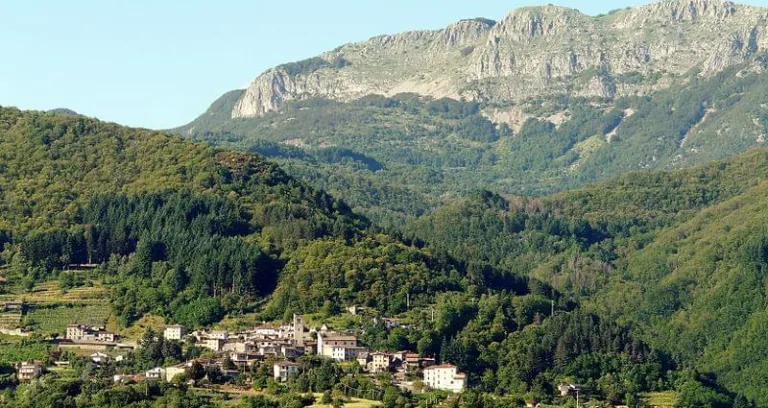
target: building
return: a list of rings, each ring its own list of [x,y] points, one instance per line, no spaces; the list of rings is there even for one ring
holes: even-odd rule
[[[182,340],[186,336],[187,332],[185,327],[181,325],[170,325],[165,328],[164,332],[163,337],[168,340]]]
[[[30,361],[25,361],[19,364],[18,369],[18,379],[21,381],[28,381],[32,379],[41,375],[43,370],[43,363],[38,360],[28,360]]]
[[[448,364],[443,364],[430,367],[424,369],[424,384],[430,388],[454,392],[457,393],[463,391],[466,386],[466,375],[457,371],[455,366]]]
[[[387,330],[392,330],[392,329],[401,327],[402,325],[401,319],[397,318],[381,318],[382,322]]]
[[[166,372],[165,368],[157,367],[147,371],[144,373],[144,377],[149,380],[164,380],[166,377]]]
[[[74,342],[95,342],[114,343],[118,337],[114,333],[98,328],[94,328],[86,325],[74,324],[67,325],[65,338]]]
[[[223,350],[224,345],[227,344],[225,340],[218,338],[210,338],[204,340],[200,345],[205,348],[209,349],[217,353]]]
[[[104,353],[100,352],[96,352],[88,356],[89,359],[93,362],[97,364],[101,364],[109,361],[111,358],[110,356]]]
[[[336,361],[347,361],[356,360],[359,354],[366,351],[365,347],[335,346],[326,346],[325,349],[326,353],[322,354]]]
[[[234,352],[230,352],[229,355],[230,360],[235,364],[240,365],[244,364],[251,365],[255,362],[260,360],[263,358],[256,354],[250,353]]]
[[[286,382],[291,375],[297,375],[300,371],[300,365],[296,363],[285,361],[274,364],[273,368],[274,372],[274,380],[282,382]]]
[[[371,354],[371,361],[369,365],[371,372],[376,373],[386,372],[389,371],[392,365],[392,356],[389,354],[381,352],[376,352]]]
[[[187,366],[184,364],[177,365],[165,368],[165,380],[169,382],[173,380],[176,376],[186,375]]]
[[[293,345],[297,347],[304,347],[304,315],[293,314]]]
[[[366,350],[358,346],[358,342],[355,336],[346,334],[334,333],[327,331],[321,331],[317,333],[317,354],[323,356],[329,357],[335,360],[340,361],[354,360],[360,352]]]
[[[581,390],[581,386],[580,385],[572,384],[562,384],[558,386],[558,389],[560,393],[563,397],[567,396],[571,391],[577,392]]]
[[[209,338],[214,339],[218,339],[226,341],[229,337],[229,333],[226,331],[213,331],[209,334]]]
[[[367,369],[368,365],[368,364],[371,360],[371,357],[369,352],[365,351],[364,352],[358,353],[357,359],[358,365],[364,369]]]

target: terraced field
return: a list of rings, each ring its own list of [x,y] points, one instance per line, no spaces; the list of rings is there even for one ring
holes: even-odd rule
[[[105,326],[111,314],[109,299],[109,288],[105,287],[98,282],[91,282],[87,285],[66,290],[62,290],[58,281],[49,281],[38,284],[30,291],[25,291],[20,287],[11,287],[9,292],[0,295],[0,302],[17,301],[24,301],[27,305],[27,311],[22,315],[17,312],[10,312],[0,313],[0,328],[13,330],[20,327],[33,332],[45,335],[53,333],[58,333],[63,336],[68,323],[80,323],[95,326]]]
[[[101,305],[108,301],[109,289],[100,285],[98,282],[94,282],[92,286],[86,286],[70,289],[65,291],[61,289],[58,282],[54,281],[48,281],[37,285],[31,292],[20,293],[18,292],[4,294],[0,295],[0,302],[23,300],[30,304],[41,305],[66,304],[93,305]]]
[[[14,330],[20,327],[20,324],[23,317],[22,313],[16,312],[4,312],[0,314],[0,329]]]
[[[98,327],[105,326],[108,319],[112,311],[107,303],[101,305],[87,305],[57,306],[49,307],[38,305],[34,306],[24,317],[22,321],[22,326],[35,332],[44,334],[53,333],[57,333],[64,334],[66,327],[69,323],[80,323]]]

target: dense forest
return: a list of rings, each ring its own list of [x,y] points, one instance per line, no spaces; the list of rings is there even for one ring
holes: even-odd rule
[[[630,325],[638,339],[669,358],[677,367],[711,373],[718,382],[765,404],[760,378],[765,359],[754,354],[765,316],[765,212],[766,206],[765,181],[768,150],[754,150],[728,161],[699,168],[662,173],[648,172],[634,173],[603,183],[541,199],[505,198],[485,192],[440,210],[405,227],[407,239],[470,264],[487,265],[534,279],[550,286],[565,301],[575,301],[601,317]]]

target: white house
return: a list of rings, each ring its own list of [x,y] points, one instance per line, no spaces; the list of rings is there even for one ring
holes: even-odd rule
[[[145,378],[148,379],[160,380],[164,380],[166,376],[165,372],[165,368],[157,367],[145,372]]]
[[[111,357],[108,355],[99,351],[88,356],[91,361],[97,364],[101,364],[109,361]]]
[[[274,364],[273,368],[274,372],[274,377],[276,381],[285,382],[292,375],[298,374],[300,370],[300,365],[296,363],[285,361]]]
[[[443,364],[441,365],[432,366],[424,369],[424,382],[429,388],[449,391],[457,393],[463,391],[467,384],[466,375],[457,371],[457,367],[449,364]]]
[[[41,375],[43,370],[43,362],[36,360],[31,360],[20,363],[18,370],[18,379],[21,381],[25,381],[30,380]]]
[[[358,346],[358,342],[355,336],[351,335],[327,332],[320,331],[317,335],[317,354],[323,356],[329,357],[337,361],[344,361],[355,360],[360,352],[365,351],[365,349]]]
[[[172,340],[182,340],[187,332],[185,327],[181,325],[170,325],[165,328],[163,336],[165,339]]]

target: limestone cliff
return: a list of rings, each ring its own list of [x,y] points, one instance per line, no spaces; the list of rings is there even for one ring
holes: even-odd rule
[[[410,92],[437,97],[463,98],[509,105],[529,97],[557,94],[610,98],[620,95],[645,93],[662,87],[676,77],[697,68],[703,75],[712,74],[768,49],[768,9],[715,0],[669,0],[594,17],[585,15],[576,10],[556,6],[530,7],[515,10],[497,23],[486,19],[461,20],[442,30],[412,32],[374,37],[368,41],[346,45],[312,59],[270,69],[256,78],[243,93],[230,113],[233,118],[252,117],[276,110],[286,101],[314,97],[348,100],[371,94],[389,95]]]

